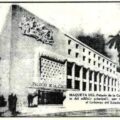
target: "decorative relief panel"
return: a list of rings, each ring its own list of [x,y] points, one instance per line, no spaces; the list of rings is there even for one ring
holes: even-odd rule
[[[52,30],[47,28],[45,24],[37,22],[35,18],[36,17],[29,17],[23,16],[20,23],[19,22],[19,27],[21,30],[23,35],[29,36],[34,38],[38,41],[40,41],[46,44],[48,44],[52,45],[54,43],[53,36],[53,32]]]

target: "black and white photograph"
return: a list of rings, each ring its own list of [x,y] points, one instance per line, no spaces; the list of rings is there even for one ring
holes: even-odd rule
[[[120,117],[120,2],[72,2],[68,1],[60,2],[61,1],[55,2],[10,2],[1,2],[0,5],[0,118],[3,117],[102,117]]]

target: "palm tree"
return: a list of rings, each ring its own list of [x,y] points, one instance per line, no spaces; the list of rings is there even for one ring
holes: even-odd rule
[[[114,36],[112,35],[108,36],[111,38],[107,44],[108,45],[109,45],[110,50],[114,45],[115,50],[116,48],[118,52],[119,64],[120,66],[120,31],[115,35]]]

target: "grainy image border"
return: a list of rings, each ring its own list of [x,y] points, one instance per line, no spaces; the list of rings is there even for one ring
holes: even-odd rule
[[[18,3],[25,3],[25,4],[29,3],[34,4],[34,3],[38,3],[42,4],[43,3],[47,3],[52,4],[57,3],[61,4],[59,3],[65,3],[65,4],[69,3],[73,4],[76,3],[80,4],[79,3],[83,4],[86,3],[108,3],[106,4],[115,3],[120,3],[120,1],[59,1],[61,0],[55,1],[57,0],[53,1],[48,1],[44,0],[46,1],[0,1],[0,3],[5,3],[3,4],[9,3],[13,4]],[[68,116],[51,116],[53,117],[47,116],[28,116],[30,117],[26,116],[15,116],[18,118],[25,118],[23,117],[27,118],[31,117],[29,118],[35,118],[39,117],[40,119],[43,118],[69,118]],[[98,117],[102,117],[100,116],[70,116],[70,118],[81,118],[82,117],[87,118],[89,118],[96,117],[94,118]],[[110,119],[111,116],[104,116],[105,117],[109,117]],[[111,117],[116,117],[118,116],[113,116]],[[6,118],[10,118],[12,117],[8,117]]]

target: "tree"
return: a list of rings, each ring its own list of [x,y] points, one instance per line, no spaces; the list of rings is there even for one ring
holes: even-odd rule
[[[109,57],[106,51],[105,50],[105,39],[103,34],[99,33],[94,33],[94,34],[90,36],[91,35],[85,35],[81,34],[83,35],[79,35],[78,34],[77,39],[81,41],[95,50],[104,55],[107,57]]]
[[[110,50],[114,45],[115,50],[116,48],[118,52],[119,64],[120,66],[120,31],[115,35],[114,36],[112,35],[109,36],[110,38],[109,42],[106,44],[109,45]]]

